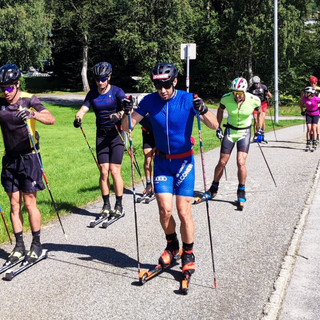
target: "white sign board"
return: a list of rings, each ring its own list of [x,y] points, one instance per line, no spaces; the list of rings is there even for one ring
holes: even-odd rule
[[[190,43],[186,44],[181,44],[181,58],[182,60],[186,60],[187,59],[187,55],[189,55],[189,59],[193,59],[192,60],[196,59],[196,44],[194,43]]]

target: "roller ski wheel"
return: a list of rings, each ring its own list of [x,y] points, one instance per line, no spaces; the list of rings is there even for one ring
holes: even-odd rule
[[[238,211],[242,211],[244,207],[244,203],[246,202],[245,193],[245,188],[244,186],[240,186],[239,188],[238,186],[237,195],[238,199],[237,200],[237,209]]]
[[[144,195],[137,197],[136,202],[136,203],[140,203],[144,201],[146,197],[144,196],[146,195]]]
[[[112,209],[103,207],[99,214],[96,218],[95,220],[91,220],[88,227],[93,228],[105,220],[108,219],[111,213],[111,210]]]
[[[191,276],[195,271],[195,257],[193,253],[193,252],[184,251],[182,257],[181,256],[182,262],[182,272],[181,291],[184,296],[188,293],[190,280],[191,280]]]
[[[101,228],[107,229],[105,228],[107,228],[112,224],[125,216],[125,212],[124,210],[121,212],[117,210],[111,212],[107,220],[106,220],[102,223]]]
[[[147,281],[164,271],[164,270],[169,268],[173,266],[177,263],[177,261],[181,259],[182,252],[182,248],[178,253],[179,254],[174,255],[170,252],[166,250],[164,252],[161,256],[159,260],[159,262],[154,268],[147,270],[141,270],[139,274],[139,281],[141,285],[145,284]],[[168,262],[167,258],[167,254],[169,256],[170,262],[166,264],[163,262]],[[165,261],[160,262],[160,261],[162,257]]]
[[[189,286],[191,275],[188,273],[187,273],[183,275],[183,278],[181,284],[181,291],[183,295],[187,295],[188,294]]]
[[[239,211],[243,211],[244,207],[244,203],[246,202],[237,200],[237,204],[236,202],[237,206],[237,210]]]
[[[155,199],[155,194],[153,194],[148,196],[147,196],[144,201],[145,204],[148,204]]]

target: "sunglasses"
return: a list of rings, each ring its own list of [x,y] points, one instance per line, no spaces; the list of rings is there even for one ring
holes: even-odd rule
[[[242,91],[233,91],[233,94],[236,95],[244,95],[244,92]]]
[[[156,89],[159,90],[163,89],[162,88],[166,89],[166,90],[171,88],[172,84],[172,82],[155,82],[154,84]]]
[[[96,80],[95,78],[96,82],[104,82],[108,80],[108,77],[104,77],[100,78],[96,78]]]
[[[9,93],[13,92],[13,91],[15,87],[16,86],[10,86],[6,87],[1,87],[1,91],[3,92],[7,91]]]

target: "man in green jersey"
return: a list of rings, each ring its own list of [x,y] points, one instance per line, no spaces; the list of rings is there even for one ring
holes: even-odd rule
[[[216,132],[217,137],[222,140],[219,161],[215,169],[213,182],[206,196],[213,198],[217,193],[220,179],[221,179],[224,169],[230,157],[232,151],[235,144],[237,145],[237,156],[238,178],[239,183],[237,193],[239,205],[240,204],[246,201],[245,196],[245,184],[247,175],[246,162],[250,143],[251,133],[251,127],[253,116],[253,112],[255,109],[258,113],[258,119],[259,127],[261,127],[261,120],[260,113],[261,102],[258,97],[248,92],[247,91],[248,85],[246,79],[240,77],[233,80],[231,84],[231,88],[232,92],[227,93],[221,98],[220,105],[217,112],[217,119],[219,124],[219,128]],[[224,109],[228,111],[228,120],[224,134],[220,126],[223,118]],[[258,130],[258,135],[262,137],[262,131]]]

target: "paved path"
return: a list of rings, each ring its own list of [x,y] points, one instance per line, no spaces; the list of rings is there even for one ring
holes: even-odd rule
[[[49,258],[33,267],[10,282],[0,281],[1,298],[0,319],[91,319],[231,319],[276,319],[280,312],[295,261],[309,264],[308,268],[300,268],[298,262],[292,280],[297,276],[319,283],[318,270],[319,258],[312,249],[313,238],[320,223],[313,208],[319,205],[320,191],[318,185],[319,150],[313,153],[304,152],[305,139],[302,125],[277,131],[277,143],[272,132],[266,136],[271,141],[262,148],[277,183],[275,187],[257,144],[252,144],[248,158],[247,201],[244,211],[238,212],[234,204],[237,187],[235,153],[227,166],[228,181],[222,178],[217,198],[209,203],[218,289],[214,289],[208,232],[206,205],[202,204],[192,207],[196,228],[195,244],[196,272],[192,278],[189,295],[183,297],[178,290],[182,270],[177,266],[139,287],[137,276],[137,257],[132,195],[128,189],[124,196],[125,217],[107,229],[87,228],[88,223],[101,208],[102,203],[93,203],[62,218],[64,227],[69,236],[69,242],[65,241],[58,222],[52,223],[42,229],[42,240],[49,253]],[[140,259],[143,269],[155,264],[165,245],[164,237],[159,222],[156,204],[154,200],[150,205],[137,204],[138,228]],[[282,319],[317,319],[320,309],[315,298],[311,309],[307,289],[316,289],[316,284],[295,286],[294,282],[289,289],[282,313]],[[212,181],[213,169],[218,159],[219,150],[215,149],[204,154],[208,184]],[[300,303],[308,309],[309,318],[294,318],[291,314],[295,314],[299,305],[290,299],[290,294],[294,300],[298,293],[305,294]],[[200,156],[196,156],[196,192],[203,189]],[[311,226],[306,228],[302,244],[311,245],[311,250],[298,247],[310,211]],[[4,262],[12,246],[4,245],[0,247],[0,265]],[[26,235],[26,244],[30,243],[30,235]],[[137,191],[142,191],[142,185],[137,185]],[[315,270],[308,276],[308,269]]]

